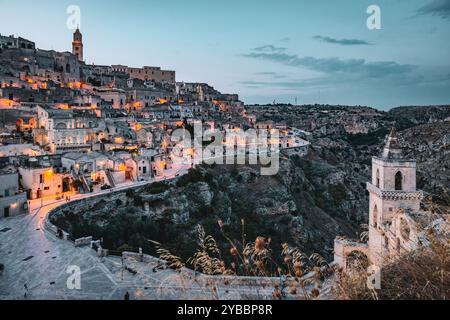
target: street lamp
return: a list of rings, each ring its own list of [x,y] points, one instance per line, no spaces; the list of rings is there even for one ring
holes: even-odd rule
[[[43,206],[43,198],[44,194],[43,189],[44,191],[43,187],[44,189],[43,184],[43,182],[41,182],[40,194],[41,202],[41,209]]]

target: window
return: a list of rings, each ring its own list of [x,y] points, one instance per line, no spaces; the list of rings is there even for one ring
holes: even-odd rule
[[[398,171],[395,176],[395,190],[402,190],[402,186],[403,178],[402,173],[399,171]]]
[[[376,187],[378,187],[379,189],[380,185],[380,180],[379,169],[377,169],[376,174]]]
[[[43,174],[40,174],[39,179],[39,183],[43,183],[44,181]]]

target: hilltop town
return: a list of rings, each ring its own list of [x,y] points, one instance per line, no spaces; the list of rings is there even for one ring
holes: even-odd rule
[[[385,112],[370,107],[321,105],[245,105],[235,93],[222,93],[209,84],[177,81],[176,72],[149,66],[138,68],[121,65],[91,65],[84,62],[83,36],[78,28],[74,33],[71,52],[38,49],[34,42],[20,37],[0,36],[0,220],[6,221],[0,230],[6,238],[0,249],[7,251],[7,244],[15,248],[5,261],[21,263],[0,288],[0,296],[16,297],[22,286],[14,281],[16,273],[46,290],[39,289],[35,297],[87,298],[91,293],[96,297],[121,298],[122,291],[142,285],[146,280],[120,283],[117,275],[121,267],[114,255],[130,260],[128,272],[144,277],[160,268],[160,261],[153,257],[157,252],[148,240],[159,241],[184,259],[188,259],[195,249],[199,225],[216,238],[218,249],[230,252],[228,239],[223,238],[223,227],[234,237],[240,237],[244,225],[248,239],[269,239],[278,246],[272,251],[292,264],[298,263],[283,245],[295,247],[309,255],[319,254],[332,265],[348,269],[353,252],[366,256],[367,262],[382,266],[387,259],[416,249],[422,245],[423,231],[418,229],[428,208],[423,202],[431,197],[444,213],[450,208],[449,187],[450,106],[401,107]],[[204,131],[234,132],[250,129],[280,133],[275,142],[280,160],[279,171],[269,176],[260,175],[259,164],[210,165],[198,163],[194,160],[199,151],[195,146],[187,150],[188,161],[181,163],[174,160],[180,153],[172,134],[181,127],[192,133],[198,125]],[[66,267],[68,257],[74,257],[89,270],[95,270],[91,277],[103,285],[116,288],[102,292],[100,286],[78,296],[66,290],[61,269],[54,272],[61,277],[43,276],[43,280],[31,278],[35,270],[58,267],[43,259],[29,269],[26,263],[43,254],[56,254],[50,259],[58,260],[61,268]],[[421,228],[444,233],[447,215],[435,217]],[[30,232],[34,247],[27,257],[19,255],[30,245],[7,235]],[[257,284],[241,278],[235,289],[245,291],[250,287],[258,292]],[[360,241],[361,225],[368,223],[369,241]],[[225,155],[229,140],[220,141],[217,157]],[[254,142],[244,138],[243,147],[250,147]],[[143,294],[143,298],[154,298],[157,292]],[[269,288],[262,296],[269,297],[273,294]],[[87,245],[97,251],[78,249]],[[299,275],[310,277],[305,268]],[[244,150],[244,159],[253,154]]]
[[[17,168],[16,174],[9,172],[12,180],[17,179],[9,200],[2,199],[1,216],[11,216],[27,211],[27,200],[66,196],[72,193],[86,193],[140,181],[149,181],[170,171],[181,170],[172,166],[172,144],[170,133],[177,128],[191,126],[197,121],[201,121],[205,130],[210,129],[250,128],[268,126],[264,123],[258,123],[247,117],[243,103],[236,94],[224,94],[205,83],[193,83],[177,82],[175,71],[169,71],[156,67],[133,68],[121,65],[106,66],[84,64],[82,33],[77,29],[73,35],[72,52],[60,52],[38,49],[33,42],[22,38],[0,36],[0,71],[1,142],[0,153],[5,165],[10,164]],[[290,128],[284,127],[281,143],[290,147],[307,144]],[[21,195],[18,190],[26,193]]]

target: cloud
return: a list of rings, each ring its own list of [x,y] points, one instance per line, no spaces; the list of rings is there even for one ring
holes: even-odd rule
[[[287,78],[287,76],[276,72],[256,72],[255,75],[264,76],[270,76],[271,78],[278,79]]]
[[[423,6],[417,10],[418,13],[424,15],[428,14],[429,15],[438,16],[444,19],[450,19],[450,0],[432,0],[431,2]]]
[[[274,72],[257,72],[254,74],[259,75],[275,75],[278,73]]]
[[[287,50],[286,48],[282,47],[277,47],[273,45],[265,45],[263,46],[257,47],[253,49],[253,51],[262,52],[283,52]]]
[[[281,53],[251,52],[251,53],[241,55],[247,58],[264,60],[288,66],[302,68],[307,68],[314,71],[322,72],[326,74],[345,75],[360,79],[375,78],[379,79],[392,75],[398,75],[407,74],[413,71],[417,67],[409,64],[401,64],[391,61],[387,61],[369,62],[364,59],[351,59],[329,58],[300,57],[296,55]]]
[[[279,40],[282,42],[287,42],[291,40],[291,38],[289,37],[285,37]]]
[[[255,88],[280,88],[289,90],[290,89],[297,89],[301,88],[302,89],[309,88],[330,87],[335,85],[331,79],[317,78],[312,79],[300,80],[273,81],[264,81],[248,80],[240,81],[239,83],[248,87]]]
[[[372,45],[372,44],[364,40],[354,39],[337,39],[329,37],[317,35],[312,38],[316,39],[322,42],[334,44],[345,45],[345,46],[354,45]]]

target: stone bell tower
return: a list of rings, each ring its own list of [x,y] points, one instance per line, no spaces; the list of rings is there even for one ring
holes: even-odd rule
[[[77,28],[73,35],[72,49],[72,53],[77,56],[79,61],[83,61],[83,48],[82,35],[79,29],[80,28]]]
[[[373,157],[372,162],[372,181],[367,183],[367,189],[369,192],[369,239],[368,246],[369,258],[372,263],[376,265],[381,266],[386,258],[392,255],[393,248],[396,248],[395,237],[391,233],[394,214],[400,209],[409,209],[415,211],[420,210],[420,202],[423,197],[423,192],[416,190],[416,161],[411,159],[406,159],[403,154],[397,139],[395,129],[392,129],[390,134],[387,138],[385,146],[382,155],[378,157]]]

